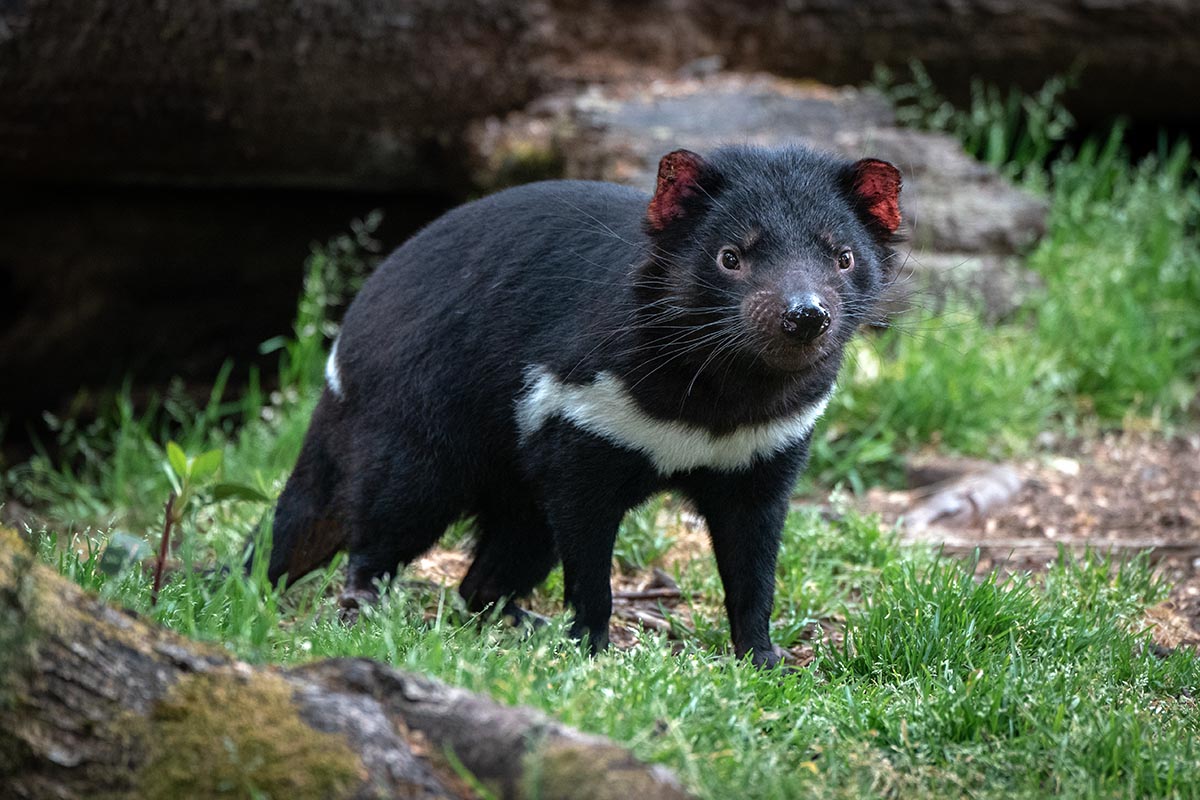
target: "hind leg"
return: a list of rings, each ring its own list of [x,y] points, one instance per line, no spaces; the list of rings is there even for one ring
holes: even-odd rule
[[[436,481],[427,473],[425,479],[379,480],[379,476],[365,471],[360,478],[350,536],[347,583],[339,598],[342,620],[352,623],[356,619],[359,608],[378,599],[377,583],[387,582],[404,566],[431,548],[462,509],[445,491],[437,491]]]
[[[525,496],[514,502],[490,503],[479,519],[480,532],[474,560],[459,590],[471,612],[481,612],[502,602],[503,614],[519,624],[524,621],[537,622],[539,618],[519,607],[514,601],[526,596],[545,579],[559,560],[554,538],[544,515],[530,496]]]
[[[346,543],[346,531],[342,523],[339,496],[343,479],[336,455],[326,444],[328,436],[338,434],[340,422],[335,411],[331,411],[326,400],[322,397],[315,410],[296,464],[276,505],[273,524],[267,578],[273,584],[278,584],[285,574],[292,582],[329,562]],[[252,549],[245,565],[248,572],[253,568],[255,554]]]

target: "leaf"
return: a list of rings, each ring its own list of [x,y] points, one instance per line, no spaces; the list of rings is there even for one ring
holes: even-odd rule
[[[271,502],[272,498],[255,488],[244,484],[228,483],[218,483],[213,488],[213,498],[215,502],[230,499],[257,502]]]
[[[196,457],[191,464],[191,479],[196,483],[200,483],[214,476],[220,468],[223,462],[223,452],[219,449],[213,449]]]
[[[188,478],[188,460],[185,453],[179,445],[172,440],[167,442],[166,449],[167,457],[171,467],[179,478],[184,479]]]
[[[170,463],[163,462],[161,466],[171,485],[173,491],[178,495],[182,490],[182,486],[180,478],[175,472]]]
[[[266,355],[284,348],[289,342],[288,337],[280,335],[271,338],[263,342],[259,346],[259,354]]]

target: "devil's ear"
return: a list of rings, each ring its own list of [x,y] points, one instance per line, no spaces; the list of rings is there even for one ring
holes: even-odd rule
[[[647,210],[647,224],[651,231],[661,231],[685,215],[687,199],[702,191],[700,181],[707,169],[707,165],[703,158],[694,152],[680,149],[665,155],[660,161],[655,192]]]
[[[899,199],[902,182],[901,174],[896,167],[885,161],[869,158],[858,161],[851,166],[850,191],[862,211],[888,235],[896,234],[901,222]]]

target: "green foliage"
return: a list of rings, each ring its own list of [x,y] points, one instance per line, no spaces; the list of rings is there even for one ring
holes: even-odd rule
[[[1040,170],[1073,130],[1076,121],[1062,102],[1062,97],[1076,82],[1077,72],[1049,78],[1037,92],[1029,96],[1013,87],[1006,91],[977,79],[971,81],[969,107],[961,110],[942,96],[934,82],[922,65],[914,61],[909,64],[910,79],[902,83],[889,68],[876,66],[873,85],[893,104],[898,122],[905,126],[945,132],[960,140],[968,153],[1013,178],[1022,177],[1029,169]]]
[[[906,560],[892,565],[881,578],[878,592],[873,594],[857,624],[849,626],[838,660],[839,667],[851,674],[886,681],[901,681],[929,676],[965,679],[1011,647],[1023,647],[1045,630],[1047,621],[1041,616],[1038,600],[1026,578],[1002,580],[995,571],[977,580],[969,563],[935,562],[923,566]]]
[[[894,796],[1185,796],[1200,780],[1200,711],[1189,696],[1200,677],[1200,662],[1190,650],[1156,657],[1140,624],[1142,610],[1164,594],[1145,558],[1120,563],[1093,555],[1074,558],[1063,553],[1044,577],[973,575],[973,565],[902,547],[873,520],[847,513],[830,523],[811,513],[796,513],[785,529],[773,634],[779,642],[816,644],[817,661],[795,674],[763,673],[718,657],[728,641],[715,566],[707,555],[682,567],[679,578],[696,602],[693,623],[714,635],[686,638],[677,654],[663,636],[646,632],[636,647],[590,659],[563,643],[563,620],[533,634],[448,613],[448,593],[390,592],[351,629],[337,623],[335,603],[327,591],[332,572],[295,586],[285,598],[259,574],[201,574],[184,569],[164,588],[159,607],[150,610],[145,583],[107,577],[79,550],[43,547],[41,556],[111,598],[192,636],[224,643],[246,659],[287,663],[321,657],[362,656],[425,672],[510,703],[531,704],[583,729],[614,737],[644,757],[673,767],[702,797]],[[813,639],[830,620],[844,618],[845,644]]]
[[[187,507],[195,495],[205,493],[211,502],[230,500],[252,501],[261,503],[270,502],[271,498],[262,491],[252,486],[235,483],[214,481],[223,464],[223,451],[219,449],[209,450],[195,457],[189,457],[175,441],[167,441],[166,450],[167,459],[164,469],[171,483],[175,495],[173,523],[180,522]]]
[[[327,342],[336,337],[339,326],[333,314],[349,302],[377,262],[381,244],[373,236],[382,220],[382,212],[375,210],[362,220],[353,220],[350,233],[333,238],[322,246],[314,244],[305,265],[305,278],[291,337],[282,336],[266,341],[260,348],[263,354],[282,351],[280,366],[280,386],[303,392],[313,391],[322,385]]]
[[[876,482],[895,485],[903,480],[903,454],[923,445],[933,444],[952,451],[999,457],[1017,449],[1047,423],[1056,409],[1054,360],[1044,358],[1029,343],[1029,333],[1020,323],[989,329],[965,311],[949,317],[916,310],[882,334],[866,334],[853,342],[823,427],[815,434],[809,480],[827,486],[843,480],[857,493]]]
[[[1196,752],[1189,742],[1199,721],[1189,714],[1152,723],[1159,700],[1146,705],[1146,691],[1176,709],[1173,693],[1182,689],[1181,659],[1194,662],[1195,655],[1178,653],[1164,660],[1153,656],[1144,636],[1130,634],[1139,610],[1165,593],[1142,558],[1119,565],[1091,554],[1076,560],[1063,554],[1038,586],[1029,576],[974,578],[971,563],[940,562],[922,566],[901,562],[888,569],[875,596],[849,616],[844,645],[827,648],[825,664],[833,681],[851,683],[862,692],[861,721],[875,731],[875,743],[898,755],[897,762],[947,768],[965,755],[988,762],[1007,760],[1025,773],[998,777],[986,791],[992,794],[1121,794],[1167,796],[1183,791],[1197,774]]]
[[[1048,237],[1030,257],[1030,263],[1046,280],[1046,292],[1035,311],[1034,335],[1041,346],[1059,342],[1055,350],[1066,399],[1077,413],[1115,422],[1131,417],[1153,417],[1172,422],[1200,410],[1196,403],[1197,378],[1200,374],[1200,184],[1197,180],[1197,164],[1186,142],[1161,142],[1158,152],[1131,166],[1122,146],[1119,125],[1106,140],[1092,140],[1053,166],[1054,198]]]

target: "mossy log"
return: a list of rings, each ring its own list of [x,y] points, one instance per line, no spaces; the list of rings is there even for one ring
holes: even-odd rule
[[[534,710],[502,706],[486,698],[365,659],[334,659],[287,669],[249,665],[214,646],[195,643],[110,606],[38,563],[12,532],[0,531],[0,796],[22,798],[267,796],[281,798],[469,798],[479,796],[472,783],[505,798],[688,798],[668,770],[639,762],[625,749],[605,739],[573,730]]]

